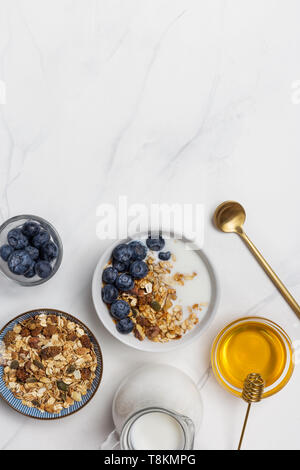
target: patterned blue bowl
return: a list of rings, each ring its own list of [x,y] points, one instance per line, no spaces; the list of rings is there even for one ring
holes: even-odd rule
[[[2,342],[4,337],[9,330],[12,330],[15,325],[22,321],[40,314],[55,315],[62,316],[78,324],[85,332],[89,337],[94,347],[94,349],[97,359],[97,367],[95,372],[96,376],[92,384],[92,386],[83,397],[80,402],[76,402],[67,409],[63,409],[60,413],[54,414],[46,412],[42,413],[40,410],[23,405],[21,400],[15,398],[13,394],[6,386],[3,380],[3,366],[0,366],[0,397],[10,406],[19,413],[32,418],[47,420],[59,419],[70,415],[78,411],[86,405],[92,398],[95,394],[101,382],[103,371],[103,362],[101,349],[95,337],[88,327],[79,320],[71,315],[67,313],[53,309],[39,309],[24,313],[16,317],[3,327],[0,332],[0,343]]]

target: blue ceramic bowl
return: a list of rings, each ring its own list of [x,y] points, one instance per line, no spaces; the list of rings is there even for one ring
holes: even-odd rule
[[[43,413],[38,409],[33,407],[29,407],[22,404],[22,401],[14,397],[13,393],[7,388],[3,380],[3,366],[0,367],[0,397],[11,407],[18,412],[26,416],[33,418],[45,420],[50,420],[62,418],[70,415],[78,411],[86,405],[92,398],[96,392],[101,382],[103,370],[103,362],[101,349],[95,337],[88,327],[79,320],[71,315],[70,314],[53,309],[39,309],[24,313],[16,317],[3,327],[0,332],[0,344],[8,331],[13,329],[15,325],[22,321],[40,314],[54,315],[63,316],[69,320],[78,324],[85,332],[89,337],[94,347],[94,349],[97,359],[97,367],[95,373],[96,376],[92,384],[92,386],[83,397],[80,402],[75,402],[73,405],[57,414],[45,412]]]

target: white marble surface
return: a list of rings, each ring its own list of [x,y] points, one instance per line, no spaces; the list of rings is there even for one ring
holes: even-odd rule
[[[9,0],[0,0],[0,78],[6,85],[6,102],[0,106],[0,207],[2,220],[20,213],[34,213],[52,221],[63,237],[65,252],[62,268],[52,281],[38,288],[25,289],[0,278],[1,323],[28,309],[46,306],[59,308],[78,316],[92,328],[101,343],[104,356],[104,378],[97,395],[82,412],[56,422],[38,422],[19,415],[1,401],[0,447],[4,449],[96,449],[112,428],[111,401],[118,382],[139,364],[155,361],[176,364],[197,380],[208,366],[210,345],[217,331],[232,319],[249,314],[263,315],[281,324],[295,342],[300,340],[300,323],[236,236],[218,233],[211,225],[211,213],[221,200],[236,199],[244,204],[248,212],[247,231],[296,298],[300,298],[299,232],[299,128],[300,106],[292,95],[292,86],[300,77],[299,53],[300,35],[299,25],[300,5],[297,0]],[[91,300],[91,278],[95,264],[106,243],[96,238],[96,208],[103,202],[116,202],[119,195],[127,195],[129,202],[189,202],[206,204],[205,249],[217,267],[222,287],[221,301],[216,320],[200,340],[179,352],[157,355],[136,352],[117,342],[103,328],[97,318]],[[299,396],[300,374],[298,365],[288,387],[252,410],[244,447],[250,449],[299,449]],[[199,449],[233,449],[237,444],[246,404],[226,393],[211,376],[202,391],[206,415],[196,444]]]

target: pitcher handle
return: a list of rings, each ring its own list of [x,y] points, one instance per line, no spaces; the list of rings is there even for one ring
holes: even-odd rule
[[[107,437],[102,443],[99,449],[100,450],[113,450],[117,448],[117,447],[120,443],[119,435],[116,430],[115,428]]]

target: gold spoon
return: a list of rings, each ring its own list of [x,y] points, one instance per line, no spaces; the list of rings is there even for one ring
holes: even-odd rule
[[[224,232],[231,233],[236,233],[241,237],[264,270],[293,310],[300,320],[300,307],[296,301],[275,273],[249,238],[244,231],[243,226],[246,216],[245,210],[238,202],[230,201],[226,201],[217,207],[214,214],[214,222],[217,228]]]

